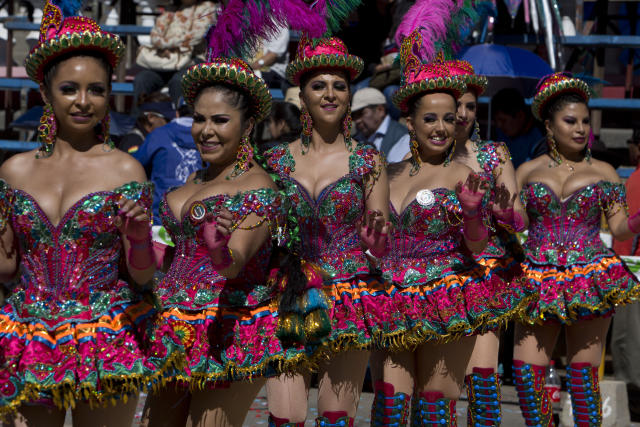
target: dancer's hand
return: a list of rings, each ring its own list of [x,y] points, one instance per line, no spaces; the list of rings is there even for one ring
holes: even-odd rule
[[[128,199],[121,199],[119,202],[119,208],[118,213],[114,220],[114,223],[120,232],[130,240],[141,241],[150,239],[151,226],[149,213],[145,208],[135,201]]]
[[[462,208],[463,214],[466,217],[473,217],[477,216],[483,198],[489,187],[489,183],[487,179],[473,172],[468,175],[466,183],[458,182],[455,188],[456,194]]]
[[[231,213],[224,207],[217,215],[210,213],[207,214],[201,230],[201,235],[209,251],[217,251],[226,246],[231,236],[233,224],[233,218]]]
[[[375,257],[381,257],[387,254],[387,248],[388,233],[391,225],[386,221],[383,215],[380,211],[376,210],[374,211],[369,211],[358,224],[359,233],[361,240]]]

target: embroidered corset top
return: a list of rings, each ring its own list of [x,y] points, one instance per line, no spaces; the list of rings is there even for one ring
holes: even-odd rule
[[[562,201],[547,185],[539,182],[532,182],[525,185],[521,194],[530,221],[527,241],[524,246],[526,255],[532,262],[541,264],[566,265],[591,262],[602,256],[610,256],[614,253],[604,245],[599,235],[602,214],[612,215],[621,208],[626,207],[626,193],[623,184],[600,181],[581,188]]]
[[[364,183],[366,177],[376,178],[378,171],[374,157],[378,153],[375,149],[361,145],[356,145],[349,158],[349,173],[324,188],[319,195],[317,200],[313,199],[306,189],[294,178],[290,175],[295,169],[295,163],[287,145],[278,145],[266,153],[269,165],[282,179],[284,183],[287,200],[292,206],[291,216],[295,216],[298,223],[301,243],[299,251],[302,258],[316,264],[325,270],[333,280],[347,280],[358,274],[365,274],[369,272],[369,263],[362,249],[356,226],[356,222],[362,218],[365,208],[367,194]]]
[[[462,211],[454,191],[443,188],[432,190],[435,199],[431,205],[423,206],[415,198],[399,215],[391,204],[391,220],[393,227],[390,236],[391,251],[382,259],[381,267],[384,278],[402,286],[413,286],[427,283],[440,278],[472,269],[476,264],[463,242]]]
[[[258,305],[272,298],[274,293],[273,287],[267,284],[267,279],[271,248],[271,239],[267,239],[252,258],[248,260],[241,272],[234,279],[228,279],[217,272],[213,265],[205,243],[201,236],[203,224],[192,220],[188,211],[180,221],[175,217],[168,206],[166,195],[160,206],[160,215],[164,225],[176,246],[173,261],[168,271],[157,287],[157,293],[164,304],[188,310],[198,310],[214,307],[248,307]],[[202,200],[208,212],[216,212],[224,206],[232,213],[234,224],[240,227],[248,227],[240,223],[250,214],[258,215],[260,223],[267,222],[272,230],[276,228],[282,216],[281,198],[277,191],[267,188],[260,188],[230,196],[223,194],[207,198]]]
[[[500,167],[510,159],[510,155],[508,149],[505,144],[501,142],[487,141],[478,141],[476,158],[482,169],[481,175],[487,177],[490,183],[490,190],[485,197],[483,201],[485,207],[493,197],[493,193],[496,185],[496,178],[501,172]],[[476,255],[476,259],[487,258],[501,258],[507,255],[507,248],[515,249],[521,252],[516,236],[508,232],[502,227],[492,218],[488,241],[486,247],[481,253]]]
[[[118,279],[122,243],[119,231],[113,222],[119,210],[118,201],[122,198],[138,201],[146,210],[151,206],[152,184],[132,182],[110,191],[100,191],[88,194],[72,205],[62,218],[57,226],[53,225],[32,196],[21,190],[11,190],[4,181],[0,181],[1,203],[6,205],[0,210],[6,213],[18,242],[20,273],[19,281],[9,299],[20,319],[43,322],[52,329],[66,322],[85,322],[98,318],[112,306],[134,299],[135,295],[128,284]]]

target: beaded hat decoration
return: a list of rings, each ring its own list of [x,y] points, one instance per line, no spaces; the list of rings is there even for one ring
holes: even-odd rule
[[[288,81],[295,86],[299,86],[301,76],[310,71],[324,69],[333,70],[337,69],[347,71],[351,80],[359,76],[363,69],[364,64],[362,59],[354,55],[349,54],[346,46],[343,41],[336,37],[314,39],[310,39],[304,34],[299,41],[296,58],[287,65],[286,72]]]
[[[549,102],[558,96],[568,93],[574,93],[581,97],[588,102],[592,94],[590,87],[586,82],[578,78],[573,77],[572,73],[566,72],[559,72],[543,77],[538,83],[532,104],[532,112],[535,118],[542,121],[542,113]]]
[[[41,22],[39,42],[31,51],[25,60],[25,66],[28,76],[38,84],[42,84],[44,80],[44,68],[52,61],[58,57],[69,52],[78,50],[85,51],[95,51],[103,54],[112,68],[116,68],[124,52],[125,48],[118,36],[104,31],[100,27],[93,19],[80,16],[74,16],[64,17],[62,8],[55,4],[51,0],[47,0],[43,12],[43,17]]]
[[[254,73],[250,66],[244,61],[238,58],[214,58],[207,62],[191,66],[182,77],[182,87],[186,103],[192,106],[198,93],[203,87],[217,83],[225,83],[244,91],[250,97],[250,114],[258,122],[264,120],[269,114],[271,110],[272,98],[266,83]]]
[[[468,91],[473,91],[478,97],[486,90],[488,83],[486,76],[477,75],[472,65],[468,61],[462,60],[451,60],[446,62],[454,76],[464,81]]]
[[[408,104],[411,99],[419,95],[432,92],[448,92],[458,99],[466,92],[466,85],[463,80],[456,78],[453,70],[440,52],[433,62],[423,63],[416,53],[420,51],[422,43],[422,36],[417,28],[407,37],[403,40],[399,54],[401,69],[401,87],[393,94],[392,101],[404,113],[408,113]]]

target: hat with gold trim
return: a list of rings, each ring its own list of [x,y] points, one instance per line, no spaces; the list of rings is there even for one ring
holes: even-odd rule
[[[581,97],[588,102],[592,94],[590,87],[586,82],[578,78],[573,77],[572,73],[566,72],[559,72],[543,77],[538,83],[532,104],[532,112],[535,118],[541,121],[544,110],[550,101],[561,95],[568,93],[574,93]]]
[[[486,90],[488,83],[487,77],[481,75],[477,75],[472,65],[468,61],[462,60],[449,60],[447,63],[453,75],[465,82],[468,91],[473,91],[478,97]]]
[[[423,63],[416,52],[419,52],[422,44],[422,34],[416,28],[410,35],[403,40],[400,51],[401,79],[401,87],[393,94],[392,101],[404,113],[408,113],[409,102],[412,98],[426,93],[439,92],[448,92],[458,100],[466,91],[466,85],[464,81],[457,78],[450,64],[444,60],[442,53],[438,54],[435,60],[428,63]]]
[[[31,51],[25,60],[25,66],[28,76],[37,83],[42,84],[44,80],[44,68],[57,58],[72,51],[95,51],[103,54],[111,66],[115,69],[124,52],[125,47],[118,36],[102,30],[98,24],[91,18],[79,16],[72,16],[64,17],[64,14],[71,15],[77,12],[78,4],[66,4],[56,5],[51,0],[47,0],[43,12],[43,17],[41,22],[39,42]],[[70,6],[76,6],[76,10],[66,10]]]
[[[303,35],[299,41],[296,58],[289,63],[286,69],[286,75],[289,82],[295,86],[299,86],[301,76],[308,72],[312,71],[325,69],[330,70],[344,70],[348,73],[351,80],[359,76],[363,69],[363,60],[357,56],[349,54],[346,46],[343,41],[336,37],[311,39]]]

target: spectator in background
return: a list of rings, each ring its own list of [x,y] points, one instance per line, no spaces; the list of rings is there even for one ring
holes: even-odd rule
[[[373,88],[363,88],[354,93],[352,104],[352,119],[358,131],[354,137],[358,141],[369,144],[385,155],[389,163],[401,162],[410,150],[410,139],[407,128],[393,119],[387,114],[386,99],[383,93]]]
[[[137,106],[141,95],[157,91],[167,84],[172,101],[175,106],[182,95],[181,84],[181,78],[186,68],[203,59],[197,56],[204,53],[204,34],[216,22],[219,6],[209,1],[189,0],[180,0],[180,6],[176,12],[167,11],[158,16],[150,35],[152,46],[141,46],[136,61],[144,69],[134,77],[134,101]],[[137,116],[137,109],[132,112]]]
[[[299,138],[302,131],[302,127],[300,119],[300,109],[294,104],[287,102],[273,102],[270,115],[266,121],[266,125],[269,135],[269,140],[262,142],[259,146],[260,151],[263,152],[282,142],[291,142]]]
[[[182,101],[182,105],[178,108],[177,117],[167,124],[149,133],[140,148],[133,155],[145,168],[150,179],[154,185],[153,210],[153,225],[161,225],[158,208],[165,192],[170,188],[183,185],[191,174],[201,167],[201,159],[191,134],[192,118],[192,110]]]
[[[287,89],[288,85],[285,73],[286,67],[289,61],[289,54],[288,50],[289,42],[289,29],[286,27],[281,27],[278,32],[269,40],[264,41],[250,65],[255,70],[257,75],[263,78],[269,87],[281,89],[283,92]]]
[[[616,313],[614,317],[611,335],[611,340],[613,363],[616,379],[626,382],[629,401],[629,408],[632,421],[640,421],[640,366],[638,362],[640,358],[640,304],[636,303],[616,308]],[[635,212],[640,209],[640,128],[635,128],[632,137],[628,142],[630,161],[636,166],[636,170],[630,175],[625,184],[627,195],[627,201],[630,212]],[[613,249],[619,255],[625,255],[640,256],[640,235],[635,235],[632,239],[620,241],[613,239]]]
[[[524,98],[520,92],[513,88],[506,88],[497,92],[493,97],[491,102],[494,124],[496,128],[496,140],[505,143],[510,151],[513,164],[516,169],[523,163],[544,154],[547,150],[544,136],[533,117],[529,108],[525,103]]]
[[[139,107],[140,114],[138,116],[134,128],[125,135],[122,138],[118,144],[118,149],[132,154],[137,151],[144,140],[149,133],[157,128],[165,125],[176,117],[176,112],[173,107],[170,97],[160,92],[155,92],[142,98],[142,103]]]

